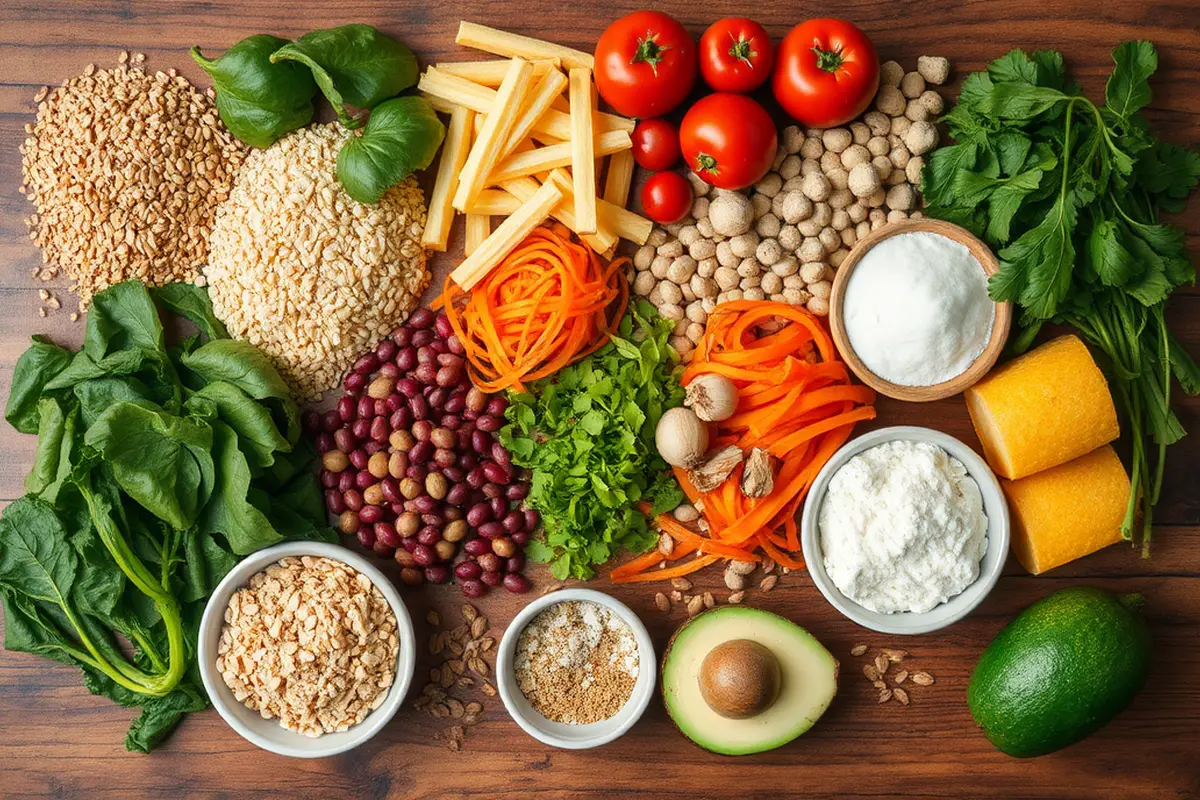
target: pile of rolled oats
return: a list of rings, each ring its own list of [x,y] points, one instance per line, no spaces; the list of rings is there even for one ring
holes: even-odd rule
[[[378,588],[364,575],[334,559],[304,556],[284,559],[251,577],[248,586],[234,593],[225,612],[216,666],[237,700],[269,719],[278,718],[282,727],[311,737],[348,730],[384,702],[394,681],[399,647],[395,614]]]

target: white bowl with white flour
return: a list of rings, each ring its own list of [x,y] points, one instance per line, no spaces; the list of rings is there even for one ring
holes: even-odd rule
[[[801,537],[805,561],[815,585],[835,608],[861,626],[889,634],[920,634],[938,630],[960,620],[978,606],[997,582],[1009,550],[1009,514],[999,483],[980,455],[954,437],[928,428],[900,426],[876,430],[852,440],[835,453],[815,479],[803,512]]]

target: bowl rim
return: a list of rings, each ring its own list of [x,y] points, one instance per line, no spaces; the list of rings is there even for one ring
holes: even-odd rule
[[[222,580],[209,597],[201,619],[197,651],[202,681],[213,706],[229,726],[246,740],[267,751],[293,758],[320,758],[346,752],[370,740],[396,715],[411,685],[416,667],[416,638],[411,615],[393,583],[367,558],[340,545],[313,541],[294,541],[277,544],[251,554],[238,563]],[[240,705],[217,672],[215,664],[217,642],[224,624],[224,611],[234,591],[243,587],[253,575],[283,558],[304,556],[324,557],[344,563],[367,576],[386,598],[396,618],[399,647],[394,681],[383,704],[345,732],[329,734],[313,739],[278,726],[277,720],[269,720],[278,729],[280,739],[263,735],[244,723],[234,711],[233,704]],[[332,742],[326,747],[312,746],[302,748],[286,743],[292,738],[311,743],[328,739]]]
[[[990,593],[997,583],[1006,563],[1011,541],[1010,516],[1006,499],[998,479],[980,455],[957,438],[938,430],[916,426],[892,426],[871,431],[849,441],[836,451],[815,478],[802,514],[801,541],[805,563],[813,583],[832,606],[856,624],[878,632],[897,635],[918,635],[943,629],[960,621],[976,609]],[[987,547],[981,560],[979,577],[961,592],[927,612],[899,612],[888,614],[872,611],[843,595],[825,570],[820,541],[818,515],[833,475],[852,457],[877,445],[898,440],[925,442],[937,445],[965,465],[970,476],[979,486],[988,520]],[[945,609],[952,604],[958,606],[948,613]]]
[[[872,388],[885,396],[908,402],[930,402],[956,395],[979,381],[995,365],[1006,343],[1012,324],[1013,309],[1011,301],[994,302],[995,314],[990,338],[983,351],[965,371],[947,381],[927,386],[907,386],[891,382],[872,372],[854,351],[845,327],[842,311],[851,275],[864,256],[879,243],[891,237],[907,233],[923,232],[939,234],[967,247],[989,277],[999,271],[999,263],[995,255],[985,243],[965,228],[946,221],[927,218],[909,219],[884,225],[857,242],[835,273],[829,304],[829,318],[831,333],[839,353],[855,375]]]
[[[508,625],[501,639],[497,652],[495,669],[497,686],[506,711],[522,730],[544,744],[564,749],[576,750],[589,749],[610,743],[625,734],[643,715],[657,686],[657,656],[646,626],[628,606],[608,594],[593,589],[571,588],[548,593],[527,604]],[[597,732],[584,738],[570,739],[558,735],[545,726],[562,724],[544,720],[531,706],[528,714],[520,705],[528,705],[516,683],[514,664],[515,647],[520,634],[533,617],[549,606],[572,600],[591,602],[603,605],[617,613],[633,632],[638,645],[639,659],[639,675],[629,699],[614,717],[587,725],[572,726],[577,729],[594,727]]]

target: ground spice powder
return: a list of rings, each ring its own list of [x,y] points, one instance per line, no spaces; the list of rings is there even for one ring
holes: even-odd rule
[[[637,643],[631,628],[607,607],[587,601],[564,601],[551,606],[536,616],[521,633],[516,646],[515,675],[519,688],[535,709],[549,720],[569,724],[588,724],[605,720],[617,714],[630,697],[639,674],[640,664]]]

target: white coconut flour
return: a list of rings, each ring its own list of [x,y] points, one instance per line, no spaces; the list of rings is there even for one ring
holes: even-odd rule
[[[906,386],[930,386],[953,379],[968,369],[984,350],[990,338],[995,316],[995,304],[987,294],[987,278],[983,267],[965,246],[937,233],[913,232],[889,237],[870,249],[850,274],[842,307],[842,316],[852,349],[872,373],[894,384]]]
[[[819,526],[825,570],[843,595],[870,610],[882,613],[925,612],[963,591],[976,580],[987,543],[987,523],[981,492],[963,464],[938,446],[922,442],[897,441],[880,444],[853,457],[833,475],[820,511]]]

